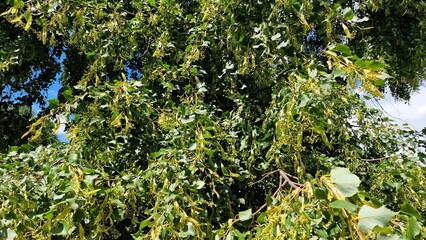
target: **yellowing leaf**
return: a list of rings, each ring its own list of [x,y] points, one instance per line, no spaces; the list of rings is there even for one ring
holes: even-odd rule
[[[350,39],[353,38],[353,37],[348,28],[343,22],[342,25],[342,26],[345,33],[346,37]]]
[[[10,21],[11,23],[22,22],[21,19],[21,17],[17,17],[15,18]]]
[[[28,31],[30,29],[32,22],[32,15],[29,15],[27,19],[26,18],[27,21],[25,27],[24,25],[24,30]]]

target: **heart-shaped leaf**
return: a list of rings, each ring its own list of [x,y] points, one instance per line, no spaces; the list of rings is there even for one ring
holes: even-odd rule
[[[358,192],[358,188],[361,182],[359,178],[355,175],[350,172],[349,169],[345,168],[336,168],[331,170],[331,179],[332,181],[335,185],[338,190],[346,197],[350,197],[357,193]]]
[[[365,205],[363,206],[362,206],[358,214],[359,219],[360,219],[358,223],[359,228],[365,233],[367,234],[371,233],[373,228],[377,226],[382,227],[383,227],[388,224],[392,217],[396,215],[396,213],[388,209],[384,206],[383,206],[379,208],[375,208]]]

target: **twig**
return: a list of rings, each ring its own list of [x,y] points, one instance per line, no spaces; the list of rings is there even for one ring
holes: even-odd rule
[[[146,50],[142,53],[141,57],[143,57],[149,50],[151,44],[151,40],[150,42],[151,38],[150,40],[149,38]]]
[[[284,182],[283,184],[282,179],[284,178],[280,177],[279,180],[280,181],[279,186],[276,190],[272,196],[275,197],[276,197],[282,188],[287,182],[288,181],[284,181]],[[254,216],[256,215],[261,211],[268,205],[265,203],[252,214]],[[279,170],[275,170],[273,171],[268,173],[265,177],[272,174],[273,173],[278,172],[276,171],[281,171]]]
[[[386,157],[377,158],[367,159],[359,159],[366,162],[374,162],[383,160],[387,159],[392,158],[392,156],[388,156]]]
[[[299,179],[298,178],[287,173],[280,169],[279,169],[272,171],[265,174],[264,175],[260,180],[250,185],[260,182],[266,178],[274,173],[279,172],[280,176],[279,181],[279,185],[278,187],[273,194],[272,197],[276,197],[284,186],[287,184],[294,189],[299,190],[303,188],[303,185],[295,182],[290,179],[290,178],[297,179]],[[258,214],[266,207],[268,207],[266,203],[261,206],[253,213],[252,212],[252,216],[254,216]],[[230,225],[232,225],[240,221],[239,219],[235,219]]]
[[[278,172],[279,170],[278,168],[277,170],[271,171],[267,173],[265,173],[261,179],[249,185],[250,186],[252,186],[260,182],[261,182],[267,177],[273,174],[274,173]]]
[[[294,177],[281,170],[279,170],[280,176],[285,179],[285,181],[284,183],[288,182],[287,183],[294,189],[298,189],[302,187],[302,185],[298,183],[293,182],[289,177],[289,176]]]
[[[136,16],[136,13],[131,12],[125,9],[120,9],[123,11],[128,14],[133,15],[131,16]]]
[[[275,197],[276,197],[276,195],[280,192],[281,188],[285,185],[287,181],[286,180],[283,184],[282,179],[280,176],[279,181],[279,186],[276,190],[272,196]]]
[[[268,205],[266,203],[264,204],[251,215],[255,216],[256,215],[261,211]],[[235,223],[239,221],[239,219],[237,219],[232,223]]]
[[[59,163],[65,160],[62,156],[61,158],[57,159],[54,163],[53,162],[51,166],[54,166]]]

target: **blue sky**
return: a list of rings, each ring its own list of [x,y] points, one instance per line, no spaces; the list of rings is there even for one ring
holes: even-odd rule
[[[58,92],[58,91],[62,86],[59,81],[59,76],[58,76],[55,82],[51,85],[47,91],[47,99],[57,98]],[[69,142],[68,138],[67,140],[66,138],[65,125],[65,119],[61,121],[62,123],[56,134],[57,135],[59,140],[63,142]],[[41,109],[40,105],[36,104],[33,105],[33,110],[36,115]]]
[[[57,98],[58,90],[63,86],[58,82],[60,81],[55,81],[55,83],[48,89],[47,98],[47,99],[56,98]],[[65,119],[61,119],[61,125],[57,131],[56,134],[61,142],[69,142],[68,138],[67,140],[66,138],[65,125]]]

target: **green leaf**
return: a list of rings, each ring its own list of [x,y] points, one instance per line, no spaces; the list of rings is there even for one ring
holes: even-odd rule
[[[326,192],[320,189],[315,189],[313,192],[314,196],[319,199],[323,199],[326,200],[328,198]]]
[[[290,42],[288,41],[290,40],[285,40],[287,41],[282,41],[277,47],[277,49],[279,49],[287,47]]]
[[[369,199],[370,203],[371,206],[371,204],[375,207],[379,207],[383,206],[383,203],[378,199],[372,196],[366,192],[365,191],[361,191],[356,195],[362,196]]]
[[[72,90],[68,89],[69,90],[65,90],[63,93],[63,94],[67,101],[68,99],[68,101],[72,100]]]
[[[394,78],[388,74],[384,72],[382,72],[381,71],[380,76],[377,77],[380,79],[385,80],[390,78]]]
[[[12,146],[10,147],[8,152],[10,153],[14,152],[18,152],[19,150],[19,146]]]
[[[321,138],[326,146],[330,149],[332,149],[332,146],[329,141],[326,134],[325,135],[325,130],[323,126],[319,125],[315,125],[313,128],[314,131],[318,133],[321,137]],[[320,122],[319,124],[321,124]]]
[[[156,0],[148,0],[148,2],[152,7],[156,7]]]
[[[405,213],[416,218],[417,220],[421,220],[422,218],[419,211],[415,208],[410,205],[411,204],[405,203],[400,206],[400,208],[401,212]]]
[[[27,144],[22,144],[24,145],[19,146],[19,151],[20,153],[24,152],[28,152],[31,148],[31,146]]]
[[[338,44],[333,48],[331,49],[335,51],[335,52],[339,52],[345,55],[351,55],[352,53],[349,47],[343,44]]]
[[[365,67],[366,66],[366,62],[361,59],[357,59],[354,63],[355,63],[355,66],[361,67]]]
[[[342,77],[342,78],[346,77],[347,73],[340,68],[335,68],[334,70],[333,68],[332,75],[335,77]]]
[[[358,192],[358,188],[361,182],[359,178],[355,175],[350,172],[349,169],[345,168],[336,168],[331,170],[331,179],[333,183],[335,183],[336,188],[345,196],[347,197],[351,197],[352,196]]]
[[[148,226],[151,221],[151,217],[147,219],[146,219],[141,222],[139,226],[139,230],[141,230]]]
[[[298,103],[298,108],[303,108],[301,107],[307,106],[305,105],[309,102],[310,98],[305,94],[303,93],[299,95],[298,99],[299,105]]]
[[[79,209],[77,209],[74,214],[73,217],[73,221],[76,222],[82,222],[80,221],[84,220],[85,216],[85,214],[83,210]]]
[[[195,229],[192,222],[188,222],[183,230],[184,231],[179,232],[179,237],[185,238],[191,236],[195,236],[196,234]]]
[[[4,50],[0,49],[0,57],[4,57],[7,56],[8,52]]]
[[[265,223],[266,217],[266,212],[262,212],[257,218],[257,222],[260,223]]]
[[[392,234],[394,235],[385,235],[381,234],[377,236],[377,240],[401,240],[401,239],[398,235]]]
[[[374,81],[374,84],[377,86],[385,86],[385,81],[382,79],[378,79]]]
[[[321,85],[321,90],[325,92],[327,92],[333,88],[333,86],[331,82],[322,82]]]
[[[234,229],[233,231],[234,235],[239,239],[237,240],[244,240],[246,239],[246,235],[245,233],[241,233],[238,229]]]
[[[64,220],[60,223],[56,227],[52,228],[52,233],[55,235],[61,235],[63,236],[71,234],[71,231],[72,229],[69,222]]]
[[[194,121],[195,120],[195,116],[193,115],[192,115],[187,118],[180,119],[182,120],[180,121],[184,124],[190,123]]]
[[[352,20],[355,16],[355,15],[352,9],[348,7],[344,9],[343,9],[342,13],[346,21],[347,20]]]
[[[89,59],[93,58],[96,54],[96,52],[94,51],[90,51],[92,52],[86,52],[86,57]]]
[[[420,227],[416,219],[416,218],[413,217],[408,220],[407,229],[407,236],[409,240],[414,239],[416,239],[416,236],[420,234]]]
[[[50,99],[48,100],[49,106],[51,109],[56,109],[59,105],[59,100],[55,98],[56,99]]]
[[[358,206],[347,201],[341,200],[337,200],[332,202],[328,205],[333,208],[337,208],[342,209],[342,208],[347,209],[351,212],[355,212],[358,208]]]
[[[367,64],[367,68],[370,70],[375,71],[381,70],[385,68],[385,65],[383,63],[376,61],[367,61],[366,64]]]
[[[196,150],[197,145],[195,142],[191,144],[190,145],[188,148],[188,150],[192,151]]]
[[[270,38],[272,39],[270,40],[274,41],[279,40],[281,38],[281,34],[279,33],[276,34]]]
[[[17,238],[17,234],[14,230],[7,228],[7,240],[11,239],[9,240],[15,239],[16,236]]]
[[[68,159],[70,162],[75,163],[77,162],[78,158],[78,154],[72,153],[73,154],[69,154]]]
[[[239,219],[240,221],[244,221],[252,219],[253,215],[252,217],[252,209],[247,209],[249,210],[239,212]]]
[[[365,233],[367,234],[371,233],[374,227],[376,226],[383,227],[388,224],[392,217],[396,215],[396,213],[388,209],[384,206],[383,206],[379,208],[375,208],[365,205],[363,205],[360,210],[358,214],[359,221],[358,224],[359,228]]]
[[[204,187],[205,183],[205,182],[201,180],[198,180],[194,182],[193,185],[194,186],[198,189],[202,189]]]

